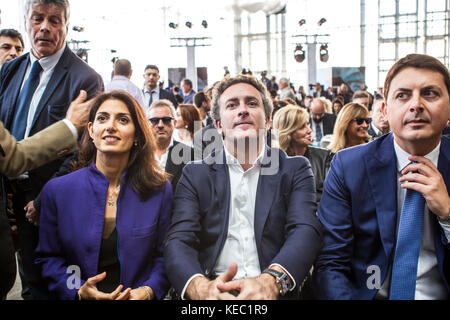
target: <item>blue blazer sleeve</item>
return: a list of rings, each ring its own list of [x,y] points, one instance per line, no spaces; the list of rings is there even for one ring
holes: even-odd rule
[[[178,183],[174,199],[173,220],[178,222],[171,225],[166,239],[164,254],[166,261],[166,269],[170,280],[177,292],[181,293],[189,278],[195,274],[204,274],[199,261],[200,239],[198,235],[201,228],[201,216],[198,202],[197,191],[191,181],[193,173],[192,166],[188,165],[183,168],[183,173]]]
[[[163,245],[168,227],[169,227],[172,209],[172,187],[169,181],[164,187],[163,201],[158,223],[158,233],[156,241],[157,241],[153,264],[153,268],[149,279],[143,284],[152,288],[155,294],[157,300],[161,300],[167,292],[169,285],[165,270],[165,264],[163,254]]]
[[[353,253],[353,242],[354,240],[352,228],[351,200],[350,195],[345,185],[344,175],[341,156],[338,152],[334,158],[324,186],[324,192],[318,210],[319,219],[322,223],[324,232],[323,245],[315,266],[314,283],[317,298],[322,299],[351,299],[352,295],[352,286],[349,280],[351,260]]]
[[[71,288],[78,282],[68,278],[77,275],[67,273],[68,267],[63,249],[58,237],[54,235],[58,235],[57,218],[58,220],[56,204],[52,196],[59,191],[53,188],[54,184],[50,182],[43,188],[42,197],[41,212],[39,234],[39,242],[36,251],[36,258],[35,263],[40,264],[42,268],[42,276],[47,281],[49,290],[56,293],[59,298],[63,300],[75,300],[79,288]],[[80,287],[86,282],[78,278]]]

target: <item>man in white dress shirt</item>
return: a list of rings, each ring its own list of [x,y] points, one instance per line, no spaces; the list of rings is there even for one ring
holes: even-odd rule
[[[214,87],[211,112],[217,128],[224,140],[224,148],[215,152],[204,160],[191,163],[185,166],[175,194],[172,224],[168,231],[165,252],[167,274],[177,293],[184,299],[202,300],[207,299],[258,299],[296,298],[298,291],[314,260],[321,244],[321,233],[316,214],[314,179],[309,162],[303,157],[288,158],[283,151],[267,147],[266,135],[269,128],[273,105],[265,85],[254,77],[238,76],[224,80]]]

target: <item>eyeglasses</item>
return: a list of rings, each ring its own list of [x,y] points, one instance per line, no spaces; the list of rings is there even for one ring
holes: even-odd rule
[[[369,126],[372,121],[372,119],[370,118],[357,118],[353,119],[357,124],[358,125],[362,125],[364,121]]]
[[[172,117],[162,117],[160,118],[157,117],[149,119],[149,120],[153,126],[157,126],[162,119],[163,124],[165,125],[169,125],[173,119]]]

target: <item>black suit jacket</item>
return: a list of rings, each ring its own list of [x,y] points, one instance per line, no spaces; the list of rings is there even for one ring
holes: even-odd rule
[[[85,90],[88,95],[88,100],[104,90],[103,80],[95,71],[79,58],[66,46],[65,50],[56,66],[38,105],[32,125],[30,135],[31,136],[47,127],[55,122],[64,118],[70,104],[79,94],[81,90]],[[29,54],[26,54],[2,66],[0,77],[0,119],[10,131],[12,122],[17,100],[25,73],[30,60]],[[33,191],[36,195],[64,161],[64,158],[62,158],[29,172],[31,180]]]
[[[170,174],[170,181],[172,185],[173,191],[175,192],[177,184],[181,176],[184,166],[188,163],[194,160],[194,149],[189,146],[175,140],[173,146],[169,148],[167,162],[165,167],[165,171]]]
[[[325,113],[323,120],[323,135],[333,134],[334,128],[336,121],[337,118],[335,114]]]
[[[178,103],[174,95],[170,92],[163,89],[160,89],[160,94],[159,98],[162,99],[166,99],[170,101],[174,104],[175,108],[178,106]]]

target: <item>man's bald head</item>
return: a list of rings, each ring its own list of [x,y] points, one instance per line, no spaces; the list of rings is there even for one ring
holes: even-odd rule
[[[312,101],[310,109],[313,121],[317,123],[321,122],[325,114],[325,106],[324,102],[320,99],[318,98],[316,98]]]

